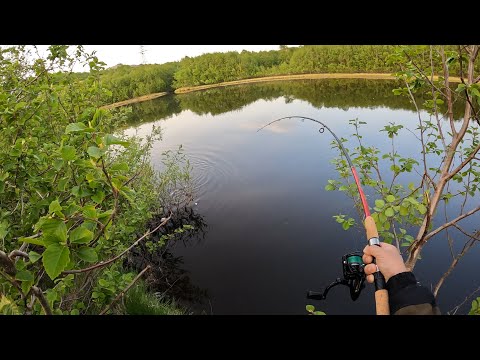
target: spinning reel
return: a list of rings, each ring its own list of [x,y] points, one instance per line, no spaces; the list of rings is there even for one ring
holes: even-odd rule
[[[362,259],[363,252],[353,252],[342,256],[343,275],[344,279],[337,278],[334,282],[327,286],[323,292],[307,291],[307,299],[321,300],[325,300],[330,289],[338,285],[345,285],[349,287],[351,299],[354,301],[358,299],[361,291],[365,286],[364,282],[365,278],[364,268],[365,264]]]

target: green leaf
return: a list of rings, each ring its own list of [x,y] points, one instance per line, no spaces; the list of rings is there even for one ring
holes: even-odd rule
[[[15,105],[14,110],[16,111],[22,108],[24,108],[27,104],[27,102],[22,101],[20,102],[19,102]]]
[[[375,206],[381,209],[382,208],[384,207],[385,203],[383,200],[378,199],[376,200],[375,201]]]
[[[95,146],[90,146],[87,150],[88,154],[92,157],[97,159],[104,155],[104,150],[102,150],[99,148]]]
[[[76,156],[76,151],[74,147],[72,146],[67,146],[69,145],[65,146],[61,149],[61,154],[62,158],[66,161],[75,160]]]
[[[464,84],[459,84],[456,89],[455,92],[459,92],[463,91],[466,87],[466,85]]]
[[[76,252],[80,259],[81,259],[87,262],[95,262],[98,260],[98,256],[96,251],[92,248],[84,246],[85,247],[82,247]]]
[[[93,238],[94,235],[92,231],[89,230],[82,226],[80,226],[70,232],[70,241],[71,243],[80,244],[84,244],[90,242]]]
[[[67,238],[67,229],[65,224],[63,221],[56,219],[46,219],[41,226],[43,233],[45,241],[58,242],[66,242]]]
[[[60,217],[64,217],[64,215],[61,210],[62,210],[62,206],[60,204],[58,200],[55,200],[51,202],[49,206],[49,214],[54,213],[58,216]]]
[[[66,128],[65,129],[65,134],[69,134],[73,132],[93,132],[96,130],[87,127],[85,124],[81,123],[75,123],[71,124],[68,124]]]
[[[408,197],[404,200],[407,201],[416,206],[417,205],[419,204],[417,200],[415,198],[411,197]]]
[[[15,276],[16,279],[20,281],[34,281],[34,277],[32,273],[29,271],[27,270],[23,270],[18,272],[17,273]]]
[[[82,212],[85,217],[92,219],[97,219],[97,212],[95,206],[91,205],[86,205],[85,207],[84,205]]]
[[[129,169],[129,167],[127,163],[123,162],[121,163],[113,164],[110,168],[111,171],[128,171]]]
[[[385,223],[383,222],[387,221],[387,218],[385,214],[383,213],[379,213],[378,218],[381,223]]]
[[[385,211],[385,215],[388,217],[393,217],[394,215],[394,210],[391,208],[387,208]]]
[[[22,258],[21,259],[17,259],[17,261],[15,263],[15,267],[19,272],[19,270],[23,270],[25,269],[27,265],[26,261],[25,261],[22,256]]]
[[[8,224],[5,222],[0,222],[0,240],[3,240],[5,238],[9,231],[8,228]]]
[[[104,138],[104,142],[106,146],[113,145],[120,145],[124,147],[127,147],[131,144],[127,141],[125,141],[110,134],[106,134]]]
[[[28,253],[29,257],[30,263],[35,263],[42,255],[34,251],[31,251]]]
[[[61,211],[62,210],[62,206],[60,204],[58,200],[55,200],[51,202],[49,206],[49,213],[53,213],[57,211]]]
[[[68,183],[69,179],[70,178],[63,178],[59,180],[58,185],[58,190],[63,191],[65,191],[67,183]]]
[[[62,159],[57,159],[53,161],[53,165],[55,169],[55,170],[60,171],[60,170],[63,166],[64,164],[64,160]]]
[[[91,199],[98,204],[99,204],[103,201],[105,197],[105,193],[102,191],[100,190],[95,193],[95,194],[91,196]]]
[[[36,238],[20,237],[18,240],[18,242],[24,242],[34,244],[36,245],[45,246],[45,242],[40,238]]]
[[[422,204],[420,202],[417,206],[417,211],[418,209],[419,213],[423,215],[424,214],[427,212],[427,208]]]
[[[335,218],[336,222],[339,223],[343,223],[345,221],[344,216],[345,215],[336,215],[332,217]]]
[[[395,201],[395,196],[391,195],[388,195],[386,198],[387,202],[391,203]]]
[[[30,281],[22,281],[21,287],[23,292],[26,294],[28,293],[31,287],[34,283],[34,281],[32,280]]]
[[[472,86],[471,90],[471,94],[476,96],[479,97],[480,97],[480,92],[477,88],[473,88]]]
[[[342,223],[342,227],[344,230],[348,230],[351,226],[351,224],[347,221],[346,221]]]
[[[306,310],[309,312],[313,312],[315,311],[315,307],[312,305],[306,305]]]
[[[101,219],[106,217],[110,217],[113,213],[113,210],[108,210],[98,215],[98,218]]]
[[[326,313],[321,311],[314,311],[313,314],[316,315],[326,315]]]
[[[47,273],[49,277],[53,280],[64,270],[68,263],[70,259],[70,250],[65,246],[58,244],[50,244],[46,249],[43,254],[43,264]]]
[[[57,300],[58,296],[58,294],[56,290],[54,289],[47,289],[46,292],[46,297],[48,301],[51,305]]]
[[[408,208],[402,206],[401,205],[400,210],[399,212],[401,216],[405,216],[408,215],[409,211],[408,212]]]
[[[76,132],[85,131],[87,128],[85,124],[81,123],[70,123],[72,124],[67,125],[65,130],[65,134],[68,134],[72,132]]]
[[[335,190],[335,187],[333,185],[329,184],[328,183],[325,187],[325,190],[330,191]]]
[[[96,125],[103,116],[105,112],[105,110],[101,109],[97,109],[92,119],[92,123]]]

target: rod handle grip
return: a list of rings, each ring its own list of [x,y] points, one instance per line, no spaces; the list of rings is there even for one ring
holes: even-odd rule
[[[367,240],[368,240],[372,238],[377,238],[379,237],[378,232],[374,219],[370,216],[369,216],[365,218],[364,226],[365,225]]]
[[[388,292],[386,288],[386,283],[385,279],[383,275],[379,270],[372,275],[374,275],[375,291],[376,313],[378,315],[390,315]],[[364,223],[366,231],[367,240],[368,240],[370,245],[371,244],[370,239],[375,240],[376,244],[374,245],[379,246],[379,237],[377,228],[374,220],[371,216],[367,216]],[[375,258],[374,261],[375,264]]]
[[[378,290],[375,292],[376,312],[377,315],[390,315],[389,302],[388,297],[388,293],[386,289],[382,289],[384,290]]]

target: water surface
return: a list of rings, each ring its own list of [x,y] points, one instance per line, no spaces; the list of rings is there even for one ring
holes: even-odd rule
[[[341,213],[357,218],[350,199],[340,192],[328,192],[324,190],[327,180],[339,178],[330,160],[339,154],[331,146],[332,138],[327,132],[320,134],[318,124],[296,120],[285,120],[258,132],[260,127],[277,118],[293,115],[312,117],[325,122],[337,135],[348,139],[347,148],[355,145],[349,120],[357,118],[368,123],[361,131],[365,145],[375,145],[383,150],[389,149],[390,139],[378,131],[390,122],[400,123],[413,131],[418,125],[418,118],[407,98],[392,95],[395,82],[382,80],[314,80],[255,84],[209,90],[162,98],[135,105],[130,132],[148,135],[153,125],[162,126],[163,139],[154,145],[152,163],[160,170],[162,152],[182,144],[192,164],[196,199],[194,209],[205,220],[204,238],[187,246],[179,245],[174,248],[174,255],[182,258],[184,269],[189,272],[191,283],[208,292],[208,301],[192,306],[195,311],[217,314],[305,314],[305,304],[312,304],[329,314],[374,314],[373,286],[368,285],[356,302],[351,301],[347,288],[339,287],[332,289],[326,301],[321,302],[305,299],[306,290],[319,290],[342,275],[341,256],[347,252],[363,249],[365,242],[363,230],[344,231],[331,216]],[[462,260],[440,290],[438,300],[444,312],[461,302],[471,291],[480,285],[477,247],[472,249]],[[427,286],[434,286],[450,264],[451,258],[446,239],[442,236],[426,246],[415,270],[418,278]],[[403,128],[397,148],[402,155],[419,158],[420,148],[414,136]],[[475,224],[473,219],[463,224],[467,230],[473,230]],[[401,178],[405,182],[416,180],[416,173]],[[457,249],[463,244],[458,233],[451,233],[459,238]],[[373,204],[375,197],[369,196],[369,203]],[[452,202],[452,212],[458,203]]]

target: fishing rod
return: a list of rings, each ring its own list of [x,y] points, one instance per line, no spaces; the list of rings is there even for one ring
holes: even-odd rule
[[[333,135],[347,161],[355,181],[365,216],[364,224],[366,232],[367,244],[380,246],[380,242],[377,228],[375,222],[370,213],[369,207],[362,187],[359,178],[358,173],[348,153],[340,140],[337,136],[327,125],[320,121],[312,118],[301,116],[289,116],[277,119],[260,128],[258,132],[274,123],[287,119],[297,118],[312,121],[321,125],[323,127],[318,132],[323,133],[325,128]],[[344,279],[338,279],[327,287],[323,293],[309,292],[309,297],[318,300],[324,300],[329,290],[333,287],[340,284],[349,286],[352,300],[357,299],[364,284],[365,276],[363,269],[362,253],[358,252],[354,252],[343,256],[342,260]],[[389,307],[388,294],[386,288],[386,283],[383,275],[379,270],[377,265],[377,270],[374,274],[376,311],[376,315],[390,315]]]

